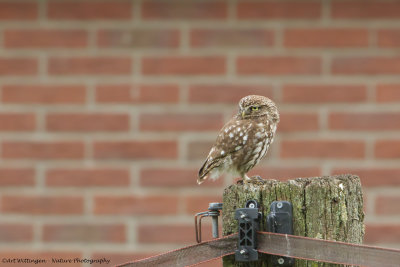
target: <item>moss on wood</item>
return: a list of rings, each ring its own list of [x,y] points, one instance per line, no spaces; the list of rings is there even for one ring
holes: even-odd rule
[[[283,182],[274,180],[266,180],[263,185],[249,184],[244,185],[240,184],[232,185],[226,188],[223,195],[223,236],[236,232],[238,228],[234,215],[235,209],[244,207],[247,200],[256,199],[260,204],[260,210],[263,214],[263,220],[260,226],[261,230],[266,231],[265,218],[269,211],[272,201],[283,200],[290,201],[293,205],[294,220],[293,225],[295,235],[361,244],[364,236],[364,225],[363,200],[360,179],[354,175],[337,175],[312,178],[300,178]],[[234,262],[234,256],[228,256],[224,258],[224,267],[239,266],[271,266],[268,262],[268,255],[262,255],[257,263],[246,264]],[[296,260],[295,266],[339,266],[339,265],[320,263],[302,260]]]

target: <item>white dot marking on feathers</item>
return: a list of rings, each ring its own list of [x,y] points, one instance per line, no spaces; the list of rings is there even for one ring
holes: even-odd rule
[[[243,147],[241,146],[236,146],[235,149],[235,151],[237,151],[241,149]]]
[[[239,135],[242,136],[243,136],[243,132],[240,132]]]
[[[246,134],[243,138],[244,141],[247,141],[248,137]]]
[[[222,150],[220,154],[223,155],[225,154],[225,151]]]
[[[264,137],[264,134],[261,132],[257,132],[255,135],[256,138],[260,138],[259,139]]]
[[[229,132],[229,137],[232,138],[234,137],[232,136],[234,136],[232,132],[230,134]]]

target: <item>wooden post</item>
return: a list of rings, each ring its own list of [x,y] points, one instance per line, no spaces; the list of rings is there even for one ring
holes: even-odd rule
[[[364,236],[364,226],[363,199],[360,180],[358,176],[352,175],[340,175],[311,178],[300,178],[284,182],[273,180],[266,180],[263,185],[251,184],[246,185],[235,184],[225,188],[223,196],[223,236],[233,233],[238,231],[237,222],[234,218],[235,209],[244,207],[247,200],[256,199],[260,204],[260,209],[263,214],[263,220],[260,225],[261,230],[266,231],[266,217],[269,212],[270,204],[276,200],[287,200],[293,204],[293,228],[295,235],[361,244]],[[235,263],[234,256],[228,256],[223,259],[224,267],[239,266],[270,266],[269,256],[260,254],[260,259],[257,263],[245,264]],[[296,266],[339,266],[332,264],[326,264],[301,260],[296,260]]]

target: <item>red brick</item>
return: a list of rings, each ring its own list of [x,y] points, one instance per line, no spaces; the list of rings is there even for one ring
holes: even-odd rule
[[[168,243],[172,244],[193,243],[195,242],[195,230],[193,226],[194,225],[176,224],[173,225],[167,224],[158,225],[154,224],[143,224],[138,226],[138,240],[140,243],[151,244],[159,243],[164,244]],[[211,239],[211,226],[203,222],[202,237],[203,240],[207,240]]]
[[[172,159],[177,158],[177,143],[174,141],[104,141],[100,142],[94,142],[94,157],[98,159],[138,159],[136,160],[144,159],[148,160],[155,159]]]
[[[271,47],[274,43],[274,34],[272,30],[250,29],[193,29],[190,33],[190,46],[197,48],[211,47],[209,48],[224,47],[241,47],[245,48],[256,47]]]
[[[122,30],[123,29],[107,30],[102,30],[98,31],[97,36],[97,46],[104,48],[139,48],[148,49],[155,48],[159,49],[164,48],[178,48],[180,41],[180,32],[177,30],[162,29],[164,30],[156,29],[142,29],[138,29]]]
[[[344,2],[333,2],[331,9],[332,9],[331,13],[332,17],[338,19],[342,18],[351,19],[391,19],[400,18],[400,3],[395,1],[384,2],[380,1],[346,1]]]
[[[8,159],[45,159],[49,160],[56,159],[82,159],[84,155],[84,144],[81,142],[66,141],[62,142],[24,141],[4,141],[2,144],[2,154],[3,158]]]
[[[281,132],[289,132],[312,131],[317,131],[319,128],[319,123],[318,114],[316,113],[298,113],[300,112],[292,113],[285,112],[280,114],[280,122],[278,125],[278,131]]]
[[[216,20],[225,19],[227,16],[227,3],[219,2],[190,2],[184,1],[162,2],[151,2],[145,1],[142,5],[142,18],[146,20],[195,20],[199,19]]]
[[[400,112],[380,112],[376,113],[370,112],[351,112],[353,113],[345,112],[334,112],[329,115],[329,128],[335,130],[374,130],[378,131],[391,130],[400,130],[400,125],[393,122],[400,121]]]
[[[400,29],[380,29],[382,30],[378,30],[378,41],[377,39],[378,45],[379,47],[392,48],[400,47]]]
[[[350,75],[354,74],[365,75],[391,75],[400,74],[400,57],[371,57],[337,57],[333,59],[332,64],[332,74],[339,74]]]
[[[388,158],[386,159],[393,158],[400,158],[400,140],[377,140],[375,144],[375,157],[378,158]]]
[[[83,214],[83,208],[84,203],[82,197],[68,196],[48,196],[30,195],[32,196],[25,195],[21,196],[13,195],[3,195],[1,199],[2,204],[1,209],[3,213],[23,214],[32,215],[74,215]]]
[[[237,69],[238,75],[305,75],[307,74],[312,75],[321,74],[321,59],[317,57],[302,57],[280,56],[239,56],[236,62]]]
[[[3,85],[2,92],[2,101],[5,103],[35,104],[83,104],[86,100],[86,91],[85,86],[77,85],[43,85],[33,84],[25,85],[9,84],[7,85]]]
[[[107,57],[50,57],[48,64],[48,70],[49,74],[54,75],[126,75],[131,74],[132,70],[132,61],[129,56],[123,57],[118,56],[112,57]]]
[[[142,252],[144,253],[136,252],[111,252],[104,250],[106,251],[97,251],[91,254],[91,259],[100,259],[105,258],[109,260],[110,260],[109,265],[111,266],[115,266],[120,265],[137,260],[147,258],[155,255],[160,253]],[[104,263],[94,263],[89,266],[96,267],[104,267]]]
[[[35,130],[36,126],[36,119],[35,114],[31,113],[0,113],[0,131],[31,131]]]
[[[246,85],[226,84],[195,84],[190,86],[189,91],[189,101],[193,103],[224,103],[237,104],[242,97],[248,95],[262,95],[273,99],[273,89],[271,85],[254,85],[250,84]]]
[[[23,2],[17,3],[19,2],[8,1],[10,2],[1,2],[0,5],[0,20],[32,20],[37,19],[38,15],[38,3],[32,2]]]
[[[33,186],[35,183],[35,170],[32,168],[17,168],[4,167],[0,168],[0,185],[1,187],[12,186]]]
[[[176,168],[152,168],[150,169],[142,169],[140,173],[140,185],[146,187],[155,187],[170,188],[193,187],[197,187],[196,178],[198,174],[198,169]],[[220,187],[223,183],[223,179],[219,179],[214,182],[207,182],[201,185],[208,187]]]
[[[218,114],[214,113],[210,114],[190,114],[168,113],[159,114],[151,113],[144,113],[140,115],[140,130],[143,131],[194,131],[198,132],[203,131],[212,131],[219,130],[223,125],[223,118],[222,114]]]
[[[208,210],[209,203],[215,202],[222,203],[222,195],[220,194],[217,194],[213,195],[208,195],[194,196],[190,196],[186,197],[184,201],[185,205],[185,212],[190,215],[193,215],[199,212],[205,211]]]
[[[149,195],[141,197],[142,196],[131,196],[133,195],[125,196],[115,196],[106,195],[102,196],[96,196],[94,199],[94,213],[98,215],[105,215],[109,214],[120,215],[169,215],[177,213],[178,199],[176,196],[149,196]]]
[[[270,167],[257,167],[249,172],[249,176],[258,175],[265,179],[273,179],[285,181],[285,180],[298,178],[301,177],[315,177],[321,175],[321,169],[318,167],[274,167],[268,166]]]
[[[62,29],[52,30],[38,29],[32,30],[20,29],[18,30],[5,30],[4,35],[4,46],[7,48],[37,48],[41,49],[46,48],[82,48],[87,46],[88,40],[88,35],[86,31],[82,30],[60,30]]]
[[[52,259],[76,259],[74,258],[82,259],[82,252],[70,251],[64,248],[63,251],[56,250],[52,249],[50,251],[46,250],[34,250],[18,249],[20,250],[12,249],[3,249],[0,253],[0,257],[5,260],[22,259],[41,259],[46,260],[47,264],[41,263],[35,264],[35,266],[39,265],[46,266],[50,266],[52,261]],[[81,263],[77,262],[68,263],[64,262],[65,263],[58,263],[54,266],[61,267],[82,267]],[[2,262],[4,263],[8,263],[14,267],[23,267],[30,266],[26,263],[20,262],[21,263],[16,263],[9,261],[11,262]]]
[[[144,57],[142,60],[142,74],[147,75],[218,75],[225,74],[226,70],[226,58],[219,56],[171,56],[167,57]]]
[[[324,48],[334,48],[357,47],[368,47],[368,31],[365,29],[340,29],[320,28],[318,29],[291,29],[285,30],[284,35],[284,45],[287,47],[308,48],[306,47],[315,48],[319,47]]]
[[[283,101],[293,103],[324,103],[347,102],[351,103],[354,102],[362,102],[366,101],[367,97],[367,93],[366,86],[362,85],[340,85],[318,84],[288,84],[283,86]]]
[[[125,225],[121,224],[83,224],[47,224],[43,226],[43,242],[60,242],[67,243],[72,242],[95,243],[122,243],[126,242],[126,229]]]
[[[49,19],[60,20],[124,20],[132,18],[132,4],[128,1],[115,1],[111,2],[107,1],[98,1],[94,2],[90,1],[57,2],[52,1],[47,3],[47,15]]]
[[[75,187],[96,187],[129,186],[130,182],[129,171],[128,169],[115,169],[107,168],[85,169],[68,169],[58,168],[56,169],[51,169],[46,172],[46,185],[52,187],[66,187],[70,186]]]
[[[375,214],[387,216],[395,216],[400,215],[400,205],[396,204],[400,201],[400,196],[377,195],[375,202]]]
[[[12,223],[0,223],[0,242],[6,243],[15,242],[29,242],[33,240],[33,226],[28,224]]]
[[[265,2],[247,1],[245,2],[240,2],[237,6],[237,15],[239,19],[313,19],[320,18],[321,14],[321,4],[317,2]]]
[[[284,140],[281,144],[281,152],[280,156],[283,158],[304,158],[337,159],[351,159],[364,158],[365,154],[365,146],[364,142],[360,141],[340,140]]]
[[[84,114],[80,113],[51,113],[46,116],[46,129],[49,131],[53,131],[57,132],[64,131],[76,131],[89,132],[108,131],[113,132],[124,131],[128,131],[130,127],[130,118],[128,114],[117,114],[95,113]]]
[[[368,244],[387,243],[397,243],[400,238],[400,225],[398,224],[379,225],[375,224],[367,224],[366,227],[365,235],[364,239],[364,243]]]
[[[378,84],[376,90],[376,98],[378,102],[400,102],[400,84]]]
[[[383,187],[400,186],[400,168],[385,168],[381,167],[381,168],[376,167],[376,168],[369,167],[361,168],[343,168],[337,167],[332,170],[332,174],[342,174],[346,173],[358,175],[360,177],[361,181],[363,187]]]
[[[214,143],[214,141],[191,141],[193,142],[189,142],[187,149],[188,153],[188,159],[191,160],[205,160],[211,148]]]
[[[4,57],[0,57],[0,76],[7,75],[33,75],[37,74],[38,70],[38,63],[37,59],[33,58],[16,58]]]
[[[168,103],[177,103],[179,100],[179,86],[170,84],[150,85],[146,85],[115,84],[111,85],[98,85],[96,88],[96,101],[100,103]]]

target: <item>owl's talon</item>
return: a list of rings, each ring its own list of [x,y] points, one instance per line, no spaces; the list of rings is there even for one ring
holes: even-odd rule
[[[265,183],[265,180],[260,177],[262,176],[257,175],[255,176],[249,177],[249,179],[245,179],[244,182],[244,183],[249,184],[254,184],[261,185]]]
[[[259,180],[264,181],[261,177],[262,176],[256,175],[251,177],[250,178],[250,179],[255,180],[261,181]]]

